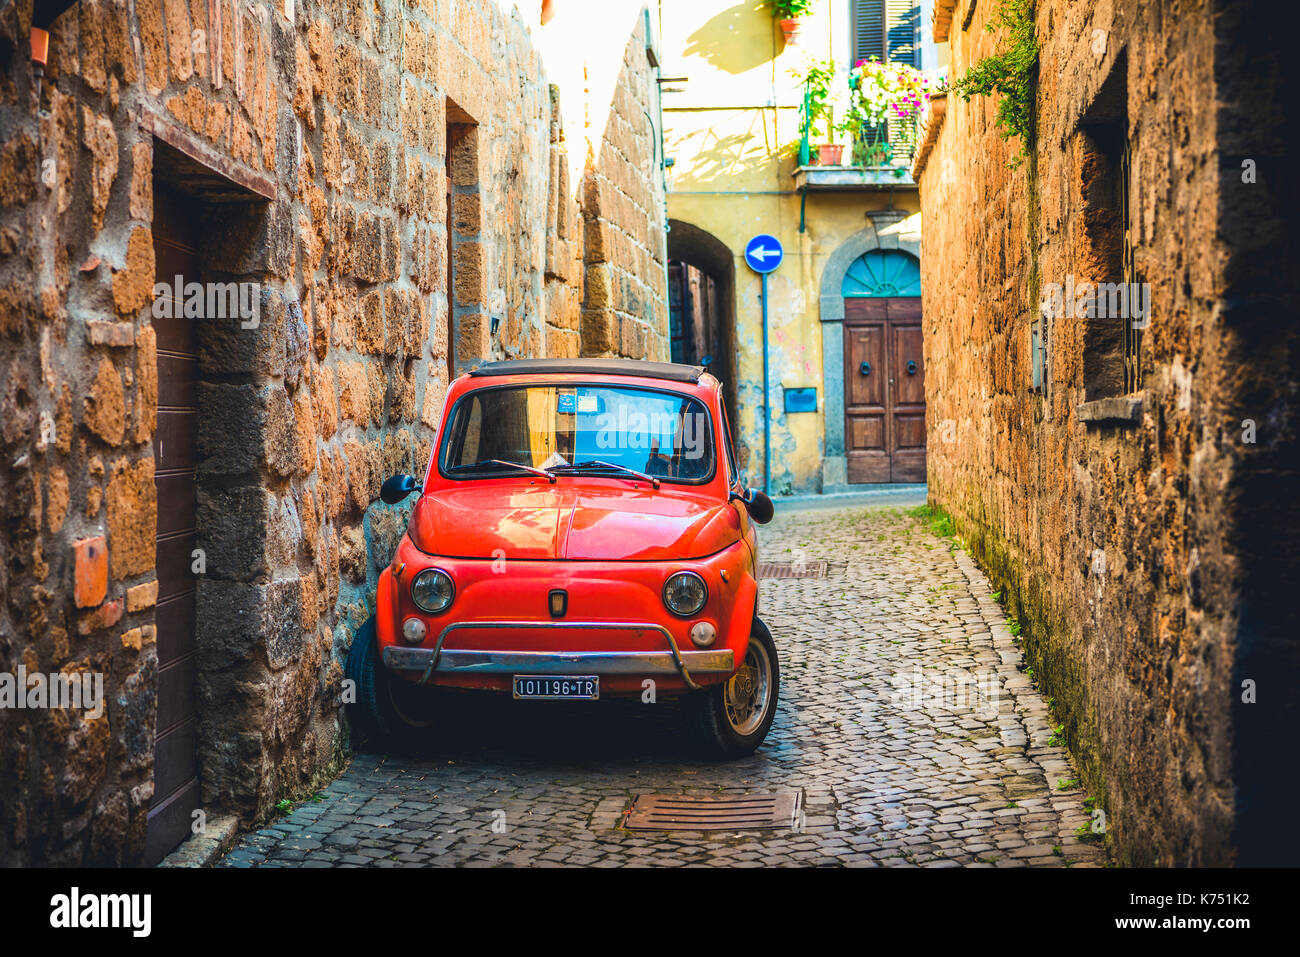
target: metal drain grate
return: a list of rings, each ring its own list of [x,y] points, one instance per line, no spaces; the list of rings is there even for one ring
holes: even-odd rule
[[[801,806],[801,791],[750,794],[671,795],[637,794],[625,817],[624,828],[635,830],[686,830],[699,831],[786,828],[794,826]]]
[[[758,567],[758,578],[765,578],[789,579],[794,578],[823,578],[827,576],[828,562],[809,562],[807,563],[760,563]]]

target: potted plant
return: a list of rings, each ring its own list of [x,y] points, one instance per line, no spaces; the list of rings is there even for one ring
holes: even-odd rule
[[[906,137],[888,136],[887,123],[911,124],[924,111],[934,87],[933,81],[911,65],[896,63],[883,63],[874,57],[868,60],[859,61],[850,72],[848,79],[850,94],[844,120],[837,129],[852,136],[854,166],[885,166],[895,162],[896,143]]]
[[[824,143],[818,145],[817,164],[821,166],[835,166],[842,165],[844,147],[843,143]]]
[[[799,20],[811,11],[814,0],[769,0],[769,4],[772,11],[773,18],[777,20],[782,30],[786,43],[792,45],[796,43],[800,24]]]
[[[844,146],[833,141],[833,133],[840,129],[833,123],[833,105],[838,98],[833,91],[836,68],[833,60],[811,62],[803,72],[795,74],[804,85],[805,99],[800,131],[801,137],[806,136],[816,149],[818,165],[840,165]]]

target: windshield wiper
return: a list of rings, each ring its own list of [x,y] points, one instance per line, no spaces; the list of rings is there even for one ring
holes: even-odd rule
[[[488,466],[494,466],[512,468],[544,477],[553,485],[556,481],[556,477],[551,471],[515,462],[498,459],[479,460],[469,465],[457,466],[452,471],[461,471],[478,470]]]
[[[660,480],[653,476],[620,464],[599,460],[590,460],[590,461],[555,467],[557,471],[573,472],[583,469],[598,468],[611,469],[628,473],[650,483],[656,489],[660,487]]]

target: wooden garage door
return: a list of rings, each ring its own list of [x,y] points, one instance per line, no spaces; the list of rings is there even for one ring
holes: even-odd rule
[[[190,834],[193,810],[200,804],[196,754],[195,659],[195,578],[191,571],[195,537],[196,446],[198,355],[196,318],[153,318],[157,335],[158,387],[157,425],[153,445],[158,503],[157,549],[158,597],[156,613],[158,669],[154,791],[148,823],[146,863],[155,863]],[[200,281],[195,240],[195,210],[185,200],[155,184],[154,237],[157,281],[173,287],[178,274],[184,283]],[[172,315],[184,315],[175,302]]]
[[[925,482],[925,400],[920,297],[845,298],[844,343],[845,423],[848,481],[854,483]]]

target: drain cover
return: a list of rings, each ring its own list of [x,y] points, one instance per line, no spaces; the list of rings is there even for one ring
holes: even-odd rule
[[[810,562],[808,563],[760,563],[758,567],[758,578],[765,578],[789,579],[794,578],[822,578],[826,577],[828,566],[826,562]]]
[[[746,794],[673,795],[636,794],[626,815],[624,827],[635,830],[742,830],[793,827],[796,821],[801,803],[801,791]]]

